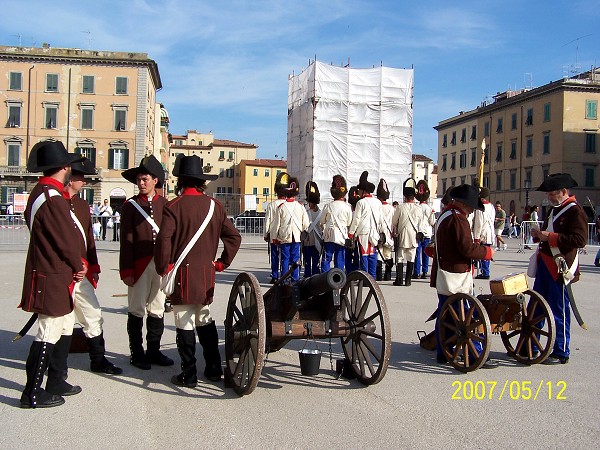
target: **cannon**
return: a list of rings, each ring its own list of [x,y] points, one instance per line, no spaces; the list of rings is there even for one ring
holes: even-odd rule
[[[293,271],[300,265],[298,261],[263,295],[256,276],[247,272],[240,273],[234,281],[229,298],[225,322],[225,380],[240,395],[248,395],[256,388],[263,366],[266,353],[278,351],[291,340],[298,339],[340,338],[344,354],[358,380],[365,385],[377,384],[384,376],[388,367],[391,350],[391,333],[388,313],[380,288],[370,275],[362,271],[357,271],[347,274],[338,268],[292,283],[287,282]]]
[[[439,315],[438,323],[440,340],[444,355],[449,363],[456,369],[462,372],[470,372],[479,368],[487,361],[491,345],[490,341],[492,334],[500,334],[508,355],[523,364],[530,365],[543,362],[552,351],[555,339],[555,325],[554,316],[546,300],[537,292],[528,288],[525,282],[525,287],[518,292],[504,293],[481,294],[476,297],[460,293],[449,296],[442,306]]]

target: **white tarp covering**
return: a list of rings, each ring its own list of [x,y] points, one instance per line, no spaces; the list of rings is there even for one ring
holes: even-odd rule
[[[306,182],[312,180],[319,186],[322,199],[331,199],[329,191],[333,175],[342,174],[346,179],[349,187],[357,184],[361,173],[366,169],[369,173],[368,180],[377,186],[380,178],[385,178],[391,193],[390,200],[402,201],[402,184],[410,175],[412,157],[413,87],[413,69],[398,69],[383,67],[360,69],[337,67],[315,61],[305,70],[297,76],[290,76],[288,86],[287,172],[300,179],[302,196]]]

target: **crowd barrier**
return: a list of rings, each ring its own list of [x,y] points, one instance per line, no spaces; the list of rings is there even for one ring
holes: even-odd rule
[[[524,221],[520,223],[519,242],[519,252],[523,252],[528,249],[533,249],[535,244],[534,245],[533,240],[531,237],[531,231],[532,227],[537,226],[539,229],[543,224],[543,222],[529,221]],[[595,223],[588,223],[588,237],[587,246],[592,245],[598,245],[600,244],[597,239],[596,227]]]

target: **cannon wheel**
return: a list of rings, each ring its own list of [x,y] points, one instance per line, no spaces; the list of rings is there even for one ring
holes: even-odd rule
[[[546,359],[553,349],[555,338],[555,323],[554,316],[546,300],[538,293],[532,290],[528,290],[523,293],[529,296],[529,300],[523,304],[521,312],[521,320],[520,329],[507,332],[500,332],[503,343],[509,355],[515,358],[518,362],[528,365],[540,363]]]
[[[456,369],[464,373],[474,371],[480,367],[487,361],[490,349],[491,324],[486,310],[481,302],[470,295],[460,293],[449,296],[442,306],[438,321],[438,325],[441,344],[444,355],[449,363]],[[478,341],[481,345],[482,350],[478,351],[475,345]]]
[[[347,281],[341,292],[343,317],[350,329],[349,335],[341,338],[341,341],[345,356],[352,364],[352,368],[358,380],[365,385],[375,384],[382,380],[388,367],[391,350],[391,335],[389,318],[383,295],[378,285],[370,275],[363,271],[353,271],[347,277]]]
[[[225,322],[225,342],[226,364],[225,377],[228,384],[240,395],[250,394],[256,387],[262,370],[265,354],[266,329],[264,303],[258,280],[253,274],[244,272],[239,274],[235,280],[230,293]]]

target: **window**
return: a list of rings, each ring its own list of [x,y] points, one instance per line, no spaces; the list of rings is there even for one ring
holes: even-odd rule
[[[596,134],[594,133],[587,132],[585,136],[585,152],[588,153],[596,153]]]
[[[527,137],[526,142],[526,157],[531,157],[533,153],[533,138],[531,137]]]
[[[257,195],[258,193],[258,189],[257,187],[253,187],[252,190],[252,194]]]
[[[263,196],[269,196],[269,189],[268,187],[264,187],[263,190]]]
[[[447,183],[446,179],[443,179],[442,182],[442,190],[441,195],[443,196],[447,190]]]
[[[511,149],[509,159],[514,160],[517,158],[517,142],[516,140],[512,140],[511,143]]]
[[[21,91],[22,89],[22,73],[20,72],[10,72],[9,77],[9,90],[14,90]]]
[[[221,168],[219,173],[219,177],[223,178],[224,176],[225,178],[225,169],[223,168]]]
[[[488,164],[489,162],[489,149],[486,147],[484,151],[484,164]]]
[[[499,191],[502,189],[502,172],[500,171],[498,172],[496,172],[496,190]]]
[[[475,166],[477,162],[476,161],[476,149],[471,149],[471,159],[470,166],[473,167]]]
[[[461,176],[461,184],[465,184],[466,182],[466,176]]]
[[[55,104],[44,104],[45,110],[45,128],[49,129],[53,129],[57,128],[57,114],[58,106]]]
[[[460,168],[466,168],[467,166],[467,155],[466,150],[462,150],[464,151],[461,151],[459,165],[460,163]]]
[[[11,127],[15,128],[21,126],[21,102],[8,102],[8,116],[7,127]]]
[[[550,134],[546,132],[546,133],[543,134],[543,154],[549,154],[550,152]]]
[[[461,143],[465,143],[466,141],[466,128],[463,128],[461,132]]]
[[[115,108],[114,111],[114,130],[117,131],[125,131],[126,129],[126,112],[127,112],[125,108]]]
[[[517,128],[517,113],[513,113],[511,117],[511,130],[516,130]]]
[[[471,127],[471,131],[470,140],[476,140],[476,134],[477,136],[476,129],[476,125],[474,125]]]
[[[276,172],[276,176],[280,175],[282,172],[281,170],[277,170]]]
[[[528,126],[534,125],[533,124],[533,110],[534,109],[530,108],[528,110],[527,108],[526,123],[524,123]]]
[[[595,100],[586,100],[586,109],[585,118],[588,119],[597,119],[597,101]]]
[[[548,176],[550,172],[550,166],[548,165],[542,165],[542,172],[543,180],[545,180]]]
[[[532,177],[532,168],[525,168],[525,179],[527,182],[528,180],[531,187]]]
[[[233,161],[234,157],[234,153],[235,152],[231,151],[229,153],[228,161]]]
[[[224,160],[224,153],[226,152],[222,151],[219,151],[219,160],[222,161]]]
[[[484,174],[483,182],[483,186],[488,188],[490,187],[489,180],[489,176],[488,174]]]
[[[585,178],[584,183],[585,187],[594,187],[595,185],[595,170],[596,170],[595,166],[585,166]]]
[[[7,147],[8,154],[7,157],[8,166],[12,166],[17,167],[20,165],[20,152],[21,144],[13,143],[9,143]]]
[[[80,193],[81,198],[82,198],[87,201],[88,204],[91,205],[93,204],[94,196],[94,189],[92,188],[83,188]]]
[[[442,147],[447,147],[447,134],[444,134],[443,136],[443,140]]]
[[[94,109],[94,105],[80,105],[81,113],[81,129],[89,130],[93,129]]]
[[[490,134],[490,124],[489,122],[485,122],[484,125],[484,137],[488,137]]]
[[[442,165],[441,169],[442,171],[446,171],[447,169],[447,155],[443,155],[442,158]]]
[[[500,116],[497,120],[497,127],[496,132],[498,133],[502,133],[503,131],[503,118],[501,117]]]
[[[128,168],[128,148],[111,148],[109,151],[109,169],[124,170]]]
[[[254,177],[258,176],[259,169],[258,168],[254,168],[256,169],[253,169],[253,176],[256,176]]]
[[[551,105],[550,103],[546,103],[545,105],[544,103],[544,122],[549,122],[551,119]]]
[[[451,167],[450,165],[451,170],[455,170],[456,166],[456,153],[452,153],[451,156]]]
[[[75,148],[75,153],[76,153],[87,158],[91,161],[94,166],[96,165],[96,150],[94,147],[86,145],[87,146],[79,146]]]
[[[126,95],[128,91],[128,78],[124,77],[116,77],[116,86],[115,93],[118,95]]]
[[[452,132],[451,145],[456,145],[456,131],[454,131]]]
[[[46,92],[58,92],[58,74],[46,74]]]
[[[270,169],[265,169],[264,171],[264,175],[265,177],[269,177],[270,175]]]
[[[502,143],[498,143],[497,145],[497,149],[496,162],[501,162],[502,160]]]
[[[229,178],[233,178],[234,171],[232,170],[234,169],[226,169],[225,174],[226,177]]]
[[[511,170],[510,173],[510,188],[511,190],[515,190],[516,188],[516,170]]]
[[[478,186],[477,180],[477,176],[476,175],[472,175],[470,176],[471,184],[471,185],[476,186]]]
[[[94,92],[94,76],[92,75],[83,75],[82,80],[82,93],[85,94],[93,94]]]

